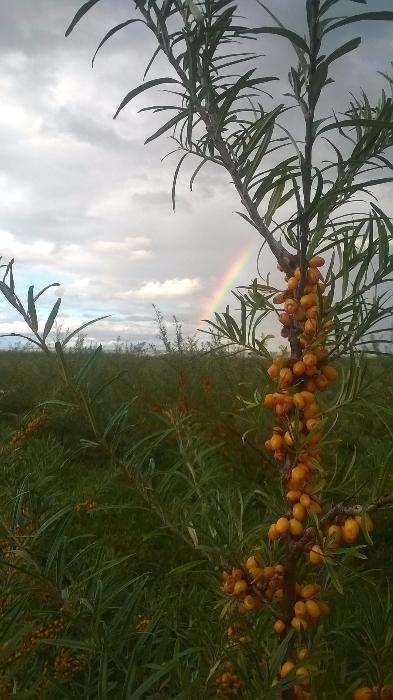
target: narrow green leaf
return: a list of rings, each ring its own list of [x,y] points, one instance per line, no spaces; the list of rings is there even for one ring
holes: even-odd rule
[[[97,4],[101,0],[90,0],[84,4],[76,13],[72,21],[66,31],[65,36],[67,37],[73,30],[76,25],[80,20],[93,6]]]
[[[45,324],[43,335],[43,339],[45,340],[49,334],[53,326],[55,320],[57,316],[61,303],[61,298],[58,298],[51,311],[49,315]]]
[[[31,327],[34,331],[38,331],[38,322],[35,304],[34,299],[34,286],[30,286],[28,292],[28,308],[29,318],[31,323]]]
[[[99,317],[87,322],[72,332],[62,341],[61,346],[64,348],[72,338],[85,328],[99,321],[110,317],[110,315],[104,315],[106,316]]]
[[[295,46],[301,49],[306,53],[309,54],[309,48],[305,40],[300,36],[294,32],[285,28],[281,27],[258,27],[260,28],[246,30],[251,34],[271,34],[279,36],[286,38]]]
[[[106,41],[110,38],[116,33],[125,27],[133,23],[138,22],[145,24],[144,20],[138,19],[131,19],[117,25],[107,32],[107,33],[99,44],[93,56],[92,61],[92,67],[94,66],[94,62],[97,55],[102,46],[106,43]]]
[[[173,127],[174,127],[183,119],[184,119],[187,114],[187,110],[182,110],[181,112],[172,118],[162,126],[145,141],[145,145],[151,142],[160,136]]]
[[[361,37],[357,37],[349,41],[338,48],[334,51],[325,59],[325,63],[329,65],[336,60],[350,52],[357,49],[361,43]]]
[[[346,25],[360,21],[366,21],[373,20],[386,21],[393,20],[393,11],[379,11],[375,12],[367,12],[347,17],[340,20],[331,25],[325,30],[324,34],[325,34],[333,30]]]
[[[121,103],[115,114],[113,118],[116,119],[118,115],[127,104],[135,97],[141,93],[157,85],[163,84],[174,83],[178,83],[177,79],[166,77],[168,78],[162,78],[154,79],[143,84],[134,89],[128,93]]]
[[[175,170],[172,187],[172,201],[173,211],[175,211],[176,203],[176,186],[179,172],[183,162],[185,159],[189,154],[187,153],[183,155],[179,161]]]

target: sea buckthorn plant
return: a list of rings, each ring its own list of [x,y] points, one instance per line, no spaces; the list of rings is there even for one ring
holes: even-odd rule
[[[305,0],[305,36],[283,24],[261,0],[254,5],[268,18],[268,25],[249,26],[241,15],[249,6],[229,0],[135,0],[135,16],[107,32],[97,50],[128,24],[141,21],[157,43],[141,84],[128,93],[115,113],[115,119],[137,95],[163,85],[173,101],[144,108],[159,114],[175,113],[147,139],[147,143],[165,134],[171,134],[175,153],[181,153],[173,178],[172,197],[175,208],[176,186],[185,159],[197,159],[190,186],[205,165],[212,164],[227,171],[244,209],[238,213],[263,238],[263,245],[274,257],[283,280],[277,284],[260,278],[234,294],[240,303],[240,316],[218,313],[210,328],[221,336],[269,361],[264,392],[258,390],[246,409],[263,404],[272,416],[272,428],[264,443],[276,471],[265,493],[266,506],[275,512],[274,520],[264,526],[263,538],[243,559],[223,568],[221,588],[234,619],[227,633],[233,642],[247,641],[247,635],[237,628],[236,616],[268,617],[277,639],[279,661],[264,697],[324,698],[324,664],[318,664],[317,647],[323,645],[335,594],[345,595],[345,571],[370,541],[379,509],[392,504],[392,496],[384,491],[385,484],[355,486],[355,458],[347,471],[333,462],[341,412],[359,400],[364,385],[363,356],[386,351],[389,340],[384,341],[393,309],[388,298],[393,269],[393,223],[377,202],[374,189],[392,182],[389,151],[393,145],[393,101],[384,88],[378,98],[368,98],[362,90],[351,96],[348,107],[326,115],[322,109],[333,92],[336,63],[361,47],[361,36],[339,42],[343,28],[365,22],[393,20],[393,11],[358,11],[367,0],[351,0],[353,12],[341,0]],[[264,86],[278,78],[260,74],[261,59],[253,49],[268,35],[291,44],[295,58],[282,99],[273,106]],[[392,697],[392,672],[387,666],[376,678],[371,675],[345,692],[355,698]],[[231,661],[216,671],[217,694],[225,697],[247,693],[247,679],[241,679]],[[273,354],[259,328],[268,317],[277,317],[287,347]],[[145,78],[158,58],[163,57],[171,68],[170,77]],[[81,7],[67,30],[68,35],[83,16],[101,0],[92,0]],[[383,74],[390,95],[393,81],[387,73]]]

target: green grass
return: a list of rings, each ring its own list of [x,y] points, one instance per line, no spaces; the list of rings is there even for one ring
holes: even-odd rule
[[[264,393],[264,363],[243,356],[173,352],[164,356],[129,353],[102,354],[87,379],[90,396],[114,375],[121,375],[97,397],[97,414],[103,427],[122,406],[115,456],[86,443],[94,440],[80,412],[64,405],[70,398],[58,384],[55,365],[38,353],[0,352],[1,399],[0,526],[1,551],[0,590],[0,697],[37,698],[216,698],[215,677],[225,663],[232,662],[245,683],[242,697],[276,698],[277,690],[271,686],[284,651],[271,631],[271,618],[267,612],[239,620],[251,642],[235,646],[225,632],[236,617],[219,591],[219,570],[262,547],[267,525],[279,510],[279,480],[274,465],[262,446],[272,423],[268,414],[253,397],[256,389]],[[385,682],[393,682],[390,638],[392,609],[386,583],[393,575],[392,510],[377,513],[373,545],[356,550],[368,559],[346,559],[340,572],[345,594],[327,593],[333,612],[322,628],[306,635],[318,698],[349,698],[358,680],[376,683],[381,672]],[[336,480],[327,486],[327,500],[357,492],[358,503],[370,503],[373,482],[384,471],[384,489],[392,493],[393,376],[391,359],[370,361],[360,399],[341,413],[324,458],[328,471],[336,470]],[[12,436],[45,410],[47,421],[24,439],[13,443]],[[88,351],[68,354],[73,372],[85,363]],[[343,477],[356,449],[356,455],[349,479]],[[43,627],[50,630],[47,637],[33,637]],[[94,501],[92,509],[76,508],[87,501]],[[372,639],[364,642],[365,629]]]

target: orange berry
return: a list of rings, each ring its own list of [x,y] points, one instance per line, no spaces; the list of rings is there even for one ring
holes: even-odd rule
[[[346,519],[342,528],[342,533],[344,541],[351,544],[355,542],[359,535],[360,530],[359,525],[354,517]]]
[[[277,378],[279,373],[279,370],[277,366],[273,364],[267,369],[267,372],[270,378],[273,379]]]
[[[277,293],[273,298],[273,303],[277,305],[283,304],[285,301],[286,296],[282,293]]]
[[[255,557],[256,556],[252,556],[248,558],[246,562],[246,568],[249,570],[254,569],[258,567],[258,563]]]
[[[287,533],[289,528],[289,522],[287,518],[283,517],[281,517],[276,523],[276,529],[279,534],[279,535],[283,535]]]
[[[328,381],[326,377],[325,376],[321,374],[322,375],[317,376],[314,380],[316,387],[321,391],[325,390],[328,385]]]
[[[283,574],[284,572],[284,566],[280,564],[276,564],[274,568],[275,568],[275,572],[279,574]]]
[[[305,647],[297,652],[297,656],[299,660],[304,660],[308,655],[308,651]]]
[[[289,528],[291,535],[297,537],[302,535],[304,531],[304,529],[302,523],[297,519],[293,518],[289,520]]]
[[[248,595],[244,597],[243,604],[247,611],[248,610],[254,610],[256,606],[256,602],[255,597],[256,596]]]
[[[300,298],[300,303],[303,308],[307,309],[315,305],[317,301],[316,295],[314,294],[309,293],[304,295]]]
[[[300,410],[304,408],[305,404],[305,400],[303,396],[299,393],[297,393],[293,395],[293,401],[295,406]]]
[[[303,321],[305,319],[306,315],[306,313],[303,307],[299,305],[294,315],[295,320],[299,321]]]
[[[265,567],[264,568],[264,577],[268,579],[268,580],[273,578],[275,575],[275,567],[273,566],[267,566]]]
[[[277,402],[276,399],[275,395],[270,393],[271,394],[266,394],[265,398],[264,399],[264,405],[268,407],[272,407],[275,406]]]
[[[329,547],[335,549],[339,547],[342,539],[342,531],[340,526],[334,524],[329,526],[327,533],[329,540],[330,538]]]
[[[325,559],[324,555],[321,549],[318,545],[314,545],[311,549],[309,553],[309,559],[312,564],[316,565],[320,565],[324,563]]]
[[[330,613],[330,607],[325,603],[321,601],[319,601],[318,604],[322,615],[329,615]]]
[[[301,496],[301,491],[297,490],[289,490],[286,496],[288,501],[294,502],[299,500]]]
[[[305,363],[302,361],[297,361],[293,366],[292,370],[294,375],[299,376],[303,375],[306,369]]]
[[[292,469],[291,474],[292,479],[296,482],[300,482],[304,480],[307,474],[307,473],[306,469],[302,466],[297,465],[297,466]]]
[[[311,418],[306,421],[306,426],[309,431],[311,431],[317,426],[319,422],[317,419]]]
[[[307,584],[302,587],[300,591],[300,594],[303,599],[309,599],[315,596],[319,589],[319,587],[315,584],[310,583],[312,584]]]
[[[293,446],[294,441],[289,431],[287,431],[284,435],[284,440],[285,444],[289,447]]]
[[[279,315],[279,320],[282,325],[286,326],[290,325],[291,321],[291,318],[288,313],[284,312]]]
[[[293,299],[289,298],[290,299],[287,299],[284,305],[285,310],[289,315],[293,315],[296,312],[298,305],[297,301]]]
[[[301,278],[301,272],[300,267],[297,267],[294,272],[294,277],[299,281]]]
[[[303,362],[307,368],[315,366],[317,363],[317,358],[315,354],[310,352],[311,353],[306,353],[303,357]]]
[[[305,617],[307,613],[307,611],[306,604],[302,601],[297,601],[294,606],[294,611],[296,616],[299,617]]]
[[[305,620],[300,617],[294,616],[291,621],[291,625],[295,630],[299,632],[303,629],[306,629],[308,625],[307,624],[306,620]]]
[[[290,291],[294,291],[296,288],[298,284],[298,279],[297,281],[296,277],[292,277],[288,279],[287,285],[287,289]]]
[[[280,450],[283,444],[283,440],[281,436],[281,435],[274,433],[270,439],[271,449],[274,451]]]
[[[281,620],[277,620],[274,624],[273,628],[276,633],[278,634],[282,634],[285,630],[286,626],[284,622]]]
[[[295,664],[291,661],[286,661],[281,667],[280,672],[280,676],[283,678],[290,674],[295,667]]]
[[[307,405],[304,410],[304,417],[307,419],[311,418],[318,414],[320,409],[319,408],[318,404],[315,402]]]
[[[271,441],[270,440],[266,440],[264,444],[265,444],[265,448],[269,451],[273,451],[273,449],[271,445]]]
[[[310,675],[309,670],[305,667],[299,667],[296,671],[296,675],[299,679],[299,681],[303,687],[309,685],[310,681],[309,676]]]
[[[326,365],[322,367],[322,372],[325,377],[328,381],[333,381],[337,380],[338,376],[338,373],[336,369],[330,365]]]
[[[240,596],[247,592],[248,588],[248,586],[247,582],[243,579],[236,582],[234,588],[233,592],[235,596]]]
[[[304,330],[307,335],[312,335],[316,333],[317,327],[316,321],[313,319],[307,319],[304,326]]]
[[[300,503],[304,508],[308,508],[309,507],[311,503],[311,499],[309,495],[305,493],[303,493],[300,498]]]
[[[307,390],[305,391],[300,392],[300,394],[304,400],[307,404],[316,402],[315,401],[315,394],[312,392]]]
[[[318,619],[320,617],[321,613],[320,609],[317,603],[313,600],[307,600],[305,604],[306,610],[306,612],[310,617],[314,619]]]
[[[320,278],[320,274],[318,270],[314,268],[310,267],[312,268],[307,271],[307,281],[311,284],[316,284]]]
[[[292,511],[293,515],[294,518],[299,521],[303,521],[307,516],[307,512],[306,509],[302,503],[300,502],[301,503],[296,503],[293,507]]]
[[[282,368],[279,373],[280,381],[284,384],[286,384],[291,385],[293,381],[293,374],[290,368]]]
[[[363,687],[359,688],[355,691],[353,696],[354,700],[373,700],[374,696],[374,693],[372,689],[368,687]]]
[[[310,268],[314,268],[323,266],[325,263],[325,261],[323,257],[319,256],[315,256],[308,261],[308,265]]]
[[[242,569],[238,568],[239,569],[232,569],[232,577],[235,581],[239,581],[243,579],[243,573]]]
[[[273,524],[269,527],[268,534],[268,539],[271,541],[275,541],[275,540],[279,539],[279,534],[277,531],[276,526],[277,525]]]

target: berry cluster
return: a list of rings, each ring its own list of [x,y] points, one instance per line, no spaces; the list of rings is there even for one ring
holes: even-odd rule
[[[263,607],[263,603],[272,601],[274,599],[278,600],[283,598],[283,579],[284,569],[281,564],[272,564],[264,565],[256,556],[252,556],[247,559],[246,564],[244,568],[235,568],[230,572],[226,571],[222,572],[222,588],[223,592],[232,596],[238,603],[239,612],[254,611],[260,611]]]
[[[11,446],[15,447],[22,441],[37,431],[46,423],[47,419],[47,415],[43,413],[36,418],[28,422],[25,428],[18,431],[12,436],[11,441]]]
[[[74,657],[69,649],[61,648],[60,649],[54,660],[54,675],[57,680],[63,681],[69,681],[75,675],[84,669],[84,664],[81,660]]]
[[[48,625],[41,625],[31,634],[26,637],[25,638],[17,649],[9,654],[6,658],[7,665],[14,663],[36,650],[37,647],[41,640],[54,638],[65,628],[65,622],[63,618],[61,618]]]
[[[215,682],[217,688],[215,693],[219,696],[224,698],[238,695],[244,686],[244,684],[240,677],[236,673],[234,667],[231,663],[227,662],[225,665],[226,670],[221,674],[216,677]]]
[[[354,693],[354,700],[393,700],[393,685],[385,685],[379,688],[377,687],[362,687],[357,689]]]
[[[97,502],[93,499],[86,499],[86,500],[82,502],[77,504],[75,507],[75,511],[78,512],[85,511],[89,511],[95,509],[97,506]]]

